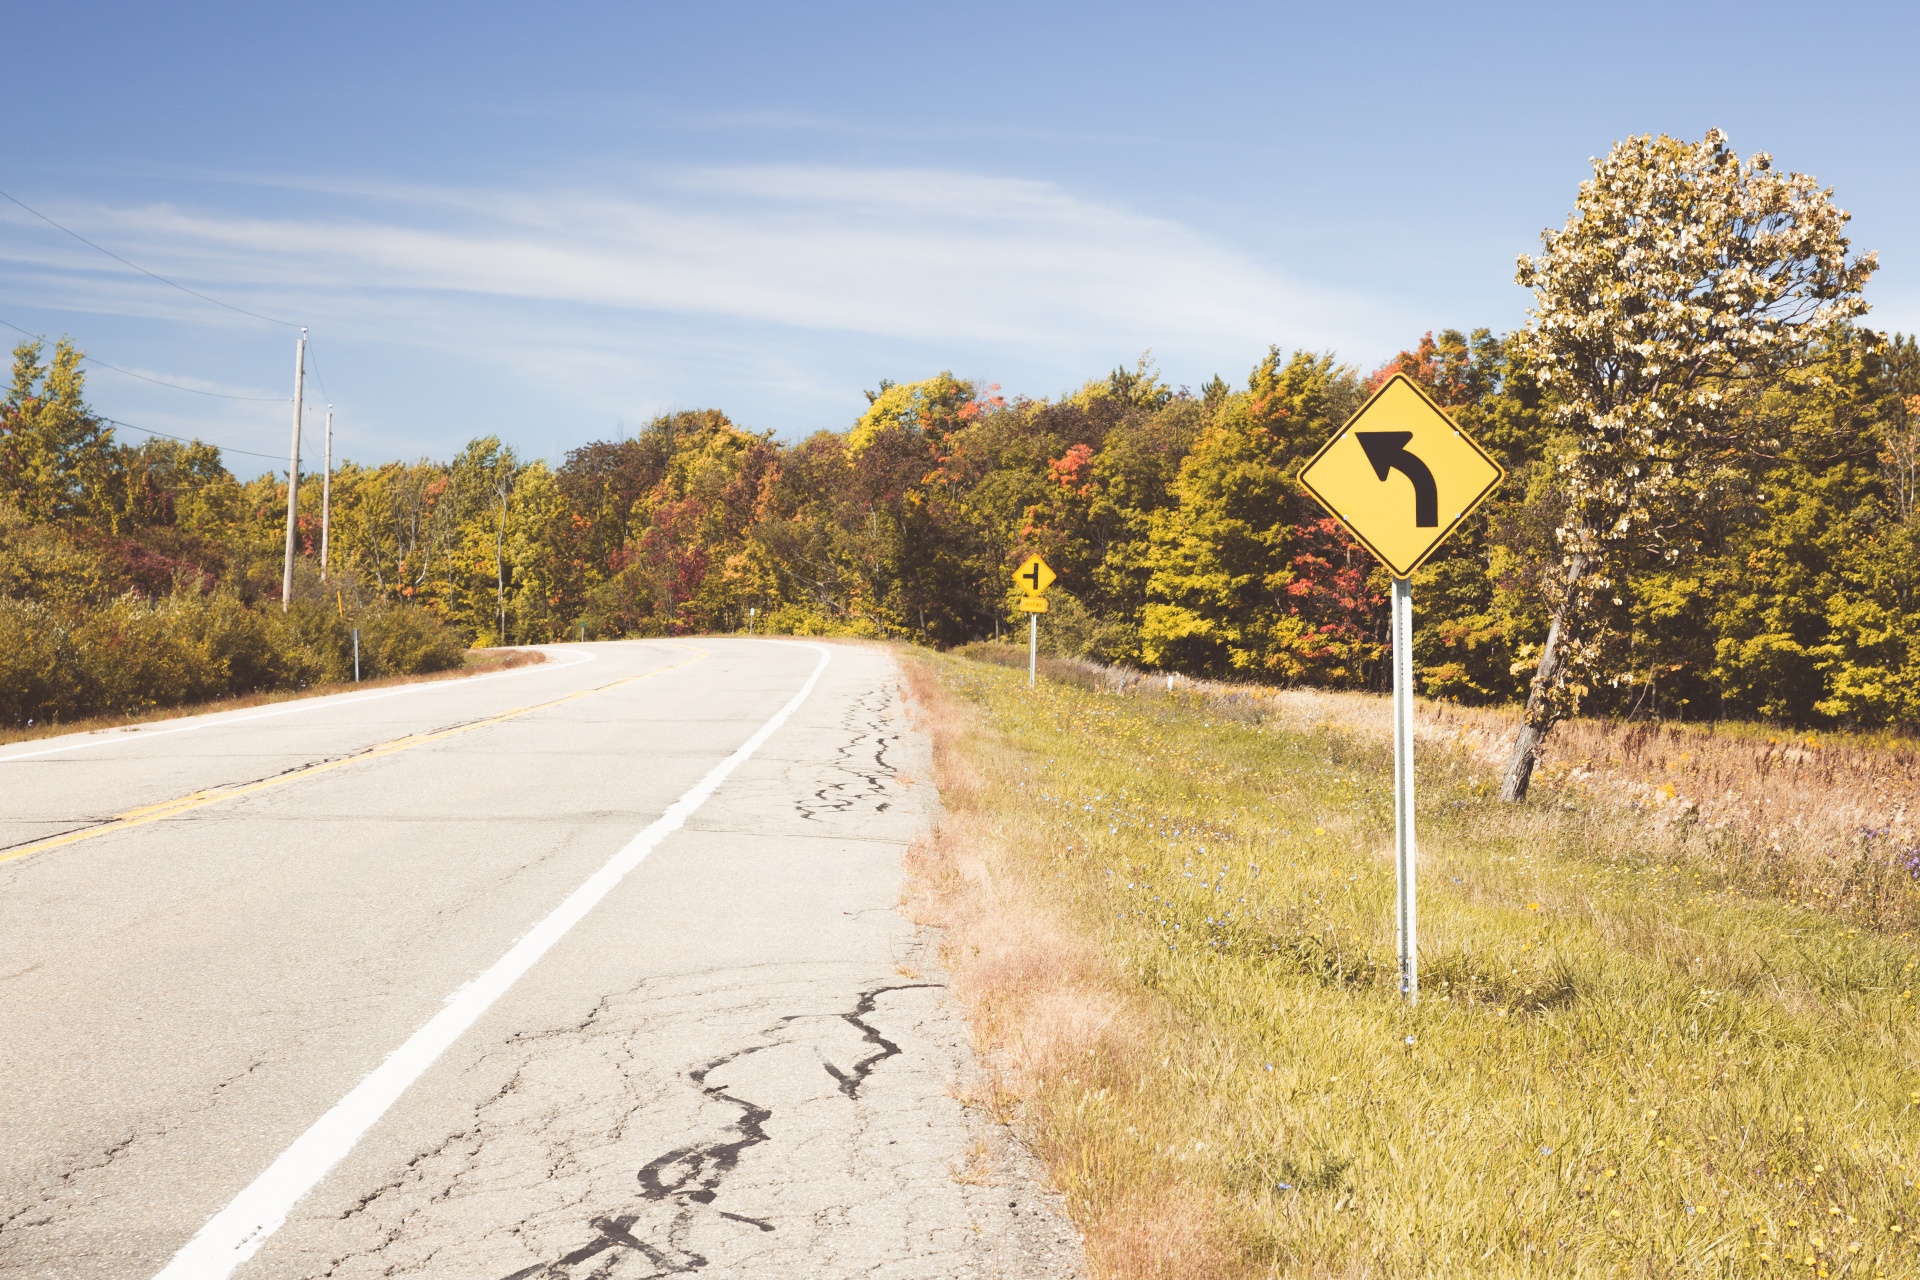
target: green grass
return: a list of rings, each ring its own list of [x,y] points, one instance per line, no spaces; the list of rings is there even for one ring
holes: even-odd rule
[[[1096,954],[1136,1030],[1084,1038],[1085,1050],[1053,1055],[1021,1088],[1026,1126],[1084,1225],[1096,1270],[1111,1275],[1455,1276],[1918,1275],[1920,1083],[1912,940],[1746,891],[1641,814],[1548,789],[1522,808],[1490,800],[1485,763],[1445,750],[1418,759],[1422,1002],[1409,1009],[1396,990],[1388,747],[1361,734],[1252,724],[1242,709],[1149,687],[1125,697],[1046,682],[1030,693],[1023,672],[951,658],[932,660],[939,682],[970,711],[971,730],[952,746],[976,779],[957,803],[1000,843],[998,873],[1015,877]],[[1153,1199],[1190,1205],[1213,1235],[1213,1254],[1125,1247],[1126,1216]]]

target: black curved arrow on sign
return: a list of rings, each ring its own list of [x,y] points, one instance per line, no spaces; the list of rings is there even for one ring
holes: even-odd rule
[[[1355,433],[1379,480],[1384,482],[1391,470],[1398,469],[1411,481],[1415,494],[1415,525],[1422,528],[1438,527],[1437,486],[1432,473],[1426,464],[1405,448],[1414,433],[1407,431],[1361,431]]]

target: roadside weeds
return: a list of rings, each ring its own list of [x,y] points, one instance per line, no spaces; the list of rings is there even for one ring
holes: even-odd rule
[[[964,745],[977,731],[929,666],[909,658],[905,665],[913,713],[932,742],[935,781],[948,814],[937,831],[909,852],[910,910],[917,920],[945,931],[944,953],[956,996],[967,1009],[984,1065],[979,1091],[961,1099],[997,1121],[1018,1126],[1051,1172],[1083,1234],[1093,1276],[1209,1277],[1234,1273],[1213,1196],[1203,1187],[1166,1187],[1157,1179],[1110,1178],[1112,1163],[1093,1136],[1069,1126],[1024,1123],[1040,1113],[1021,1105],[1065,1083],[1072,1088],[1091,1087],[1099,1097],[1130,1095],[1149,1084],[1154,1044],[1167,1038],[1157,1010],[1128,989],[1132,984],[1029,885],[1014,857],[1004,824],[981,802],[979,774]]]

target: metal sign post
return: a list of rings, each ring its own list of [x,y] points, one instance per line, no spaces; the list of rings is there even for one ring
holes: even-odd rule
[[[1037,642],[1038,612],[1029,613],[1030,623],[1030,647],[1029,682],[1030,688],[1035,687],[1037,676]]]
[[[1417,1001],[1418,985],[1415,870],[1416,863],[1413,732],[1412,604],[1409,578],[1396,576],[1392,580],[1391,617],[1394,717],[1394,792],[1397,943],[1401,992],[1410,1003]]]

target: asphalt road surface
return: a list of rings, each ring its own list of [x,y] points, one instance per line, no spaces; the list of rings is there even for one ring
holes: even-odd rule
[[[0,1269],[5,1277],[365,1277],[1059,1276],[1079,1273],[1077,1240],[1017,1144],[955,1100],[974,1066],[929,940],[899,914],[902,852],[935,812],[924,747],[906,724],[895,665],[877,648],[734,639],[554,646],[546,664],[497,675],[343,695],[0,748]]]

